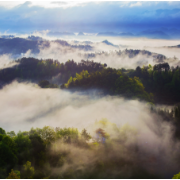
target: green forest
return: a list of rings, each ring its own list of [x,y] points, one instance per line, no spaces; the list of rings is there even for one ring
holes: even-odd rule
[[[0,1],[0,149],[0,179],[180,179],[180,22],[180,1],[135,1],[113,1],[109,2],[69,1],[14,1]]]
[[[171,70],[168,63],[161,63],[153,67],[152,65],[140,67],[139,66],[135,69],[114,69],[106,66],[108,65],[89,61],[85,61],[78,63],[73,60],[69,60],[64,63],[52,59],[40,60],[33,58],[24,58],[14,61],[19,64],[8,68],[0,69],[0,79],[2,87],[7,84],[12,82],[14,80],[25,81],[29,81],[39,83],[40,87],[57,87],[69,89],[82,89],[99,88],[112,95],[121,95],[125,97],[134,98],[136,97],[143,100],[150,102],[157,103],[170,104],[172,105],[180,101],[180,97],[179,93],[180,89],[180,69],[178,66],[172,69]],[[60,75],[57,82],[54,84],[51,83],[52,77]]]
[[[153,165],[153,155],[145,154],[135,143],[130,145],[126,144],[128,140],[128,136],[132,136],[135,142],[137,137],[136,137],[138,133],[136,129],[127,124],[126,124],[119,128],[117,126],[106,119],[101,119],[94,124],[94,128],[97,128],[95,133],[100,135],[93,137],[87,132],[86,128],[80,131],[75,128],[63,128],[57,127],[55,128],[48,126],[41,128],[31,128],[30,131],[20,131],[16,134],[14,131],[6,132],[4,129],[0,128],[0,160],[1,158],[0,167],[0,178],[15,179],[29,179],[33,178],[37,179],[50,178],[64,178],[62,179],[71,178],[124,178],[141,178],[146,179],[151,178],[163,178],[161,175],[151,174],[143,167],[143,162],[146,161]],[[151,112],[163,116],[167,115],[166,112],[151,110]],[[179,117],[174,119],[169,113],[168,115],[169,119],[176,120],[179,126],[180,121]],[[108,134],[108,127],[112,130],[113,134]],[[176,134],[176,138],[179,139],[180,135]],[[174,178],[178,177],[178,174],[174,176]],[[142,154],[144,158],[141,158]]]
[[[92,72],[88,72],[88,70],[84,71],[69,78],[66,84],[61,85],[62,88],[99,88],[104,89],[111,94],[115,95],[119,94],[125,96],[123,97],[136,98],[134,97],[151,102],[155,103],[174,104],[180,102],[180,68],[178,67],[171,69],[170,68],[168,63],[162,63],[152,67],[152,65],[140,67],[139,66],[135,69],[123,69],[125,68],[120,69],[104,68],[100,71]]]
[[[39,128],[32,128],[28,131],[20,131],[16,133],[14,130],[7,132],[2,128],[0,128],[0,178],[14,179],[47,178],[117,178],[141,178],[145,179],[150,178],[165,178],[161,173],[156,173],[153,164],[156,159],[153,155],[148,154],[135,143],[128,144],[128,137],[133,138],[133,142],[136,142],[138,132],[136,128],[127,124],[119,127],[105,118],[97,120],[93,127],[93,136],[85,129],[80,130],[75,127],[64,127],[66,128],[46,126]],[[94,89],[102,90],[104,96],[107,95],[115,97],[122,97],[128,100],[138,100],[147,104],[149,108],[150,115],[160,118],[157,122],[170,123],[173,125],[173,139],[178,142],[180,141],[180,106],[178,103],[180,100],[180,67],[170,68],[168,63],[163,63],[153,66],[149,64],[149,66],[138,67],[135,69],[116,69],[108,67],[106,64],[97,63],[92,61],[82,61],[78,64],[73,60],[68,60],[65,64],[53,59],[41,60],[33,58],[23,58],[17,60],[14,66],[0,70],[0,81],[2,82],[1,89],[15,80],[22,82],[32,82],[38,84],[39,88],[45,89],[50,88],[60,89],[63,91],[69,91],[76,92]],[[171,110],[167,109],[158,108],[157,103],[163,103],[171,106]],[[152,174],[144,166],[144,162],[148,162],[152,167]],[[59,74],[59,78],[54,83],[52,79]],[[173,178],[178,178],[180,175],[174,172]],[[180,160],[176,164],[180,166]]]
[[[84,70],[88,70],[90,72],[100,70],[107,64],[100,65],[102,64],[94,62],[91,66],[89,66],[83,63],[77,63],[73,61],[75,60],[69,60],[65,63],[61,63],[57,60],[49,59],[41,60],[34,58],[22,58],[14,61],[18,64],[16,65],[8,68],[4,68],[0,70],[0,81],[1,81],[5,84],[9,83],[16,79],[27,80],[32,80],[30,81],[37,80],[44,80],[45,78],[49,79],[58,74],[61,73],[60,82],[66,82],[69,78],[70,76],[74,76],[75,74],[80,72]]]
[[[82,71],[80,74],[76,73],[76,77],[72,78],[71,76],[67,83],[61,86],[61,88],[81,88],[85,89],[94,88],[99,88],[104,89],[109,93],[113,95],[121,95],[125,97],[132,98],[137,98],[148,101],[149,102],[153,102],[153,94],[151,93],[148,94],[144,89],[144,87],[138,77],[135,77],[131,78],[126,75],[115,69],[108,68],[101,71],[99,71],[93,72],[89,74],[87,70],[86,71]]]

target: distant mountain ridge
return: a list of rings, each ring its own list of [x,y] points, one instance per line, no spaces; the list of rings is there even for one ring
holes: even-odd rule
[[[160,38],[165,39],[170,39],[170,36],[164,32],[159,30],[146,30],[144,31],[143,31],[137,34],[137,36],[144,37],[146,37],[158,39]]]
[[[1,35],[0,38],[8,38],[6,39],[10,38],[14,38],[16,36],[12,35]]]
[[[164,28],[166,27],[158,28],[158,29],[151,27],[153,28],[146,29],[139,31],[127,30],[116,32],[112,31],[92,32],[94,33],[83,31],[76,32],[68,31],[50,31],[45,35],[52,37],[69,37],[85,36],[83,37],[90,36],[99,36],[118,37],[123,37],[128,38],[139,37],[143,37],[157,39],[175,39],[180,38],[180,29],[176,28]],[[3,35],[0,35],[1,38],[15,38],[15,35],[7,34]],[[34,35],[29,36],[30,37]]]
[[[40,47],[42,48],[46,48],[50,47],[50,43],[52,42],[60,44],[58,45],[66,46],[77,49],[86,50],[84,51],[92,50],[93,48],[93,47],[87,44],[83,45],[72,45],[67,42],[68,41],[60,40],[51,41],[47,40],[43,40],[42,38],[33,36],[29,36],[28,38],[21,38],[17,37],[13,38],[0,38],[0,54],[11,54],[15,55],[23,53],[25,53],[29,50],[31,50],[32,53],[36,54],[40,52]]]
[[[155,39],[175,39],[180,38],[180,29],[176,28],[165,28],[167,27],[156,28],[150,27],[152,28],[141,30],[142,31],[126,30],[119,30],[119,32],[115,31],[107,31],[93,32],[93,33],[86,31],[88,32],[82,31],[77,32],[67,31],[50,31],[45,35],[52,37],[70,37],[85,36],[83,37],[90,36],[99,36],[118,37],[130,38],[137,37],[143,37]],[[13,38],[16,36],[12,35],[4,34],[6,35],[0,35],[1,38]]]
[[[50,31],[51,32],[47,33],[47,35],[52,36],[75,36],[75,34],[71,32],[57,32],[59,31],[54,32]]]
[[[129,32],[118,33],[112,32],[100,32],[96,35],[99,36],[117,36],[130,37],[135,35]]]

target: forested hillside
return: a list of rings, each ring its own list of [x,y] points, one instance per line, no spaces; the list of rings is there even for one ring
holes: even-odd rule
[[[99,120],[101,121],[96,121],[93,127],[93,135],[89,134],[86,129],[81,130],[70,126],[65,128],[59,127],[44,126],[43,128],[32,128],[28,131],[20,131],[16,133],[14,130],[7,132],[2,128],[0,128],[0,178],[98,178],[164,178],[165,176],[157,172],[153,165],[163,161],[156,156],[146,151],[138,143],[138,130],[128,124],[120,126],[110,122],[106,119]],[[24,58],[16,60],[16,65],[9,68],[0,69],[0,80],[2,84],[2,91],[4,86],[11,83],[15,80],[21,82],[34,82],[40,86],[38,88],[44,91],[48,88],[56,88],[62,91],[79,92],[85,92],[89,90],[102,90],[103,96],[107,95],[116,98],[123,98],[126,100],[139,100],[143,103],[145,102],[148,107],[147,114],[156,120],[157,125],[170,123],[173,128],[172,138],[175,142],[179,142],[180,136],[180,107],[177,103],[180,101],[179,90],[180,90],[179,81],[180,71],[179,67],[170,68],[168,63],[164,63],[151,66],[137,67],[135,70],[131,69],[114,69],[106,66],[108,65],[86,60],[82,60],[78,64],[73,60],[69,60],[65,63],[61,63],[57,60],[50,59],[42,60],[31,58]],[[160,108],[156,105],[163,102],[165,104],[169,104],[174,105],[169,108]],[[149,169],[143,166],[145,162],[149,162],[149,166],[151,166],[153,173],[150,173]],[[164,129],[160,126],[160,131],[154,130],[155,134],[159,137]],[[56,83],[52,82],[54,77],[56,77]],[[68,108],[68,113],[72,112]],[[132,141],[130,144],[129,137]],[[27,121],[34,121],[32,119]]]
[[[170,69],[170,67],[168,63],[164,63],[156,65],[153,67],[150,65],[146,67],[141,67],[143,68],[137,67],[136,69],[133,73],[132,71],[130,75],[132,77],[136,76],[140,78],[140,79],[144,85],[147,92],[151,92],[153,93],[155,97],[155,101],[159,102],[160,103],[171,103],[171,104],[180,102],[180,93],[179,95],[180,89],[180,69],[178,66]]]
[[[95,135],[91,136],[86,129],[80,131],[76,128],[63,128],[57,127],[55,128],[48,126],[41,128],[32,128],[28,131],[19,131],[17,134],[13,131],[7,132],[0,127],[0,178],[16,179],[21,178],[25,179],[36,178],[34,179],[43,178],[107,178],[105,177],[112,178],[165,178],[156,172],[155,167],[153,167],[154,163],[158,163],[159,160],[157,156],[147,152],[136,143],[138,136],[138,131],[133,127],[131,127],[128,123],[120,127],[106,119],[102,119],[94,123]],[[152,108],[150,111],[152,116],[157,116],[164,120],[156,123],[170,122],[169,121],[173,122],[176,128],[175,130],[174,137],[178,141],[180,138],[179,128],[180,122],[180,107],[176,106],[171,113],[163,110]],[[143,165],[146,161],[151,166],[154,173],[150,173]],[[134,142],[129,144],[129,139]],[[120,168],[123,171],[119,171]]]
[[[115,69],[107,68],[108,69],[103,69],[101,72],[97,71],[89,74],[87,70],[86,71],[82,71],[80,74],[76,73],[76,77],[70,77],[70,78],[67,83],[61,86],[63,88],[76,88],[85,90],[86,89],[92,89],[94,88],[105,89],[109,94],[114,95],[120,95],[124,97],[133,98],[137,98],[151,102],[153,102],[153,95],[152,93],[148,94],[144,89],[144,85],[140,82],[138,77],[129,78],[128,76],[123,74],[119,69],[119,71]]]
[[[46,79],[44,78],[50,79],[54,76],[60,74],[59,82],[62,83],[66,82],[69,78],[70,76],[74,76],[75,74],[80,72],[83,70],[87,70],[90,72],[100,70],[106,65],[94,62],[90,62],[90,64],[87,64],[84,60],[84,63],[77,63],[72,60],[69,60],[65,63],[60,63],[59,61],[51,59],[41,60],[40,60],[33,58],[23,58],[15,61],[18,65],[16,65],[12,67],[6,68],[0,70],[0,82],[4,84],[12,82],[13,80],[18,78],[22,80],[41,80]]]
[[[25,179],[36,178],[34,179],[43,178],[107,178],[105,177],[114,178],[153,178],[154,176],[149,174],[141,165],[141,160],[138,158],[139,154],[137,147],[132,147],[135,151],[130,156],[134,159],[130,160],[124,158],[126,154],[130,153],[129,148],[123,145],[126,143],[121,140],[124,133],[129,133],[134,136],[136,136],[136,132],[132,127],[118,129],[115,124],[113,126],[116,132],[116,138],[112,139],[108,138],[108,134],[103,134],[107,132],[103,132],[102,136],[107,138],[105,145],[100,139],[94,139],[92,143],[87,143],[92,138],[85,129],[80,132],[74,128],[66,128],[62,129],[57,127],[56,129],[46,126],[41,129],[40,128],[32,129],[27,132],[19,132],[16,134],[12,131],[6,133],[1,127],[0,142],[0,148],[1,152],[0,156],[1,160],[0,165],[0,177],[9,179],[16,178],[16,179],[21,178]],[[108,124],[107,120],[101,120],[98,124]],[[122,154],[117,152],[117,148],[122,151],[127,152]],[[120,167],[124,171],[118,171]],[[128,164],[129,170],[125,168]],[[140,166],[136,166],[137,162]],[[132,174],[128,174],[130,170]],[[148,160],[148,155],[146,158]]]
[[[180,70],[179,66],[170,68],[169,63],[161,63],[154,66],[149,65],[149,66],[138,67],[134,70],[121,68],[122,69],[116,69],[108,68],[106,64],[103,64],[92,61],[85,61],[83,60],[79,63],[77,63],[73,60],[69,60],[65,63],[61,63],[57,60],[50,59],[42,60],[37,59],[33,58],[24,58],[14,61],[18,64],[12,67],[6,68],[0,70],[0,76],[1,88],[6,84],[11,82],[16,79],[23,81],[30,81],[38,83],[39,82],[41,87],[57,87],[61,85],[62,88],[75,89],[86,89],[99,88],[112,95],[121,95],[125,97],[133,98],[138,97],[147,101],[157,103],[173,104],[180,102],[180,97],[179,93],[180,89]],[[52,79],[57,76],[55,83]],[[48,81],[43,86],[43,81]],[[48,84],[57,84],[53,85],[48,86]]]
[[[162,176],[157,174],[150,174],[143,166],[143,164],[146,160],[151,167],[154,163],[158,163],[158,157],[153,157],[152,153],[148,153],[136,144],[136,140],[138,137],[138,133],[136,129],[127,124],[119,128],[114,124],[110,122],[106,119],[102,119],[94,124],[95,131],[99,136],[90,136],[90,135],[85,128],[81,131],[75,128],[63,128],[46,126],[42,128],[33,128],[29,131],[19,131],[16,135],[15,131],[7,132],[0,127],[0,178],[17,179],[56,178],[162,178]],[[151,109],[151,114],[160,116],[166,121],[174,121],[178,127],[180,120],[179,111],[179,107],[169,114],[166,111]],[[179,128],[176,128],[175,138],[180,139]],[[133,137],[134,144],[128,145],[129,136]],[[155,167],[152,167],[153,171],[155,171]],[[119,168],[124,170],[119,172]]]

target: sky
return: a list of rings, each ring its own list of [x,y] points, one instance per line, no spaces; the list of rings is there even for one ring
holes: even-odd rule
[[[104,32],[127,33],[137,36],[145,34],[146,36],[154,34],[158,36],[166,39],[178,36],[180,36],[180,2],[176,1],[105,1],[101,1],[97,2],[93,1],[89,2],[83,1],[66,1],[46,1],[44,2],[40,1],[34,2],[36,1],[0,1],[0,30],[1,34],[22,33],[30,33],[35,31],[74,32],[80,32],[93,33]]]

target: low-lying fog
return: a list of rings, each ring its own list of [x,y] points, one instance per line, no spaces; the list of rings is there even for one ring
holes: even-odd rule
[[[173,126],[169,123],[162,121],[160,117],[154,114],[151,114],[149,107],[146,103],[135,100],[126,100],[120,97],[100,96],[99,91],[97,90],[87,92],[76,92],[74,93],[58,89],[43,89],[32,83],[19,83],[15,81],[13,83],[6,86],[0,91],[1,102],[0,105],[0,111],[1,127],[8,131],[13,130],[17,132],[20,130],[23,131],[30,130],[31,127],[39,127],[41,128],[45,126],[60,127],[60,128],[67,127],[75,127],[81,130],[85,127],[91,135],[94,135],[93,126],[95,123],[103,118],[107,118],[110,122],[115,123],[117,127],[121,127],[128,124],[128,125],[136,130],[137,134],[137,145],[146,152],[149,153],[157,158],[160,167],[156,173],[161,174],[167,174],[171,172],[171,171],[176,172],[178,168],[175,160],[178,156],[180,144],[173,140],[172,136],[173,130]],[[128,143],[134,143],[134,137],[129,136]],[[113,134],[112,129],[109,133],[110,137]],[[164,171],[168,168],[168,172]]]
[[[118,68],[136,68],[137,66],[141,66],[150,64],[153,65],[157,63],[153,61],[153,56],[150,56],[139,54],[133,58],[129,58],[128,55],[122,55],[120,56],[113,52],[121,50],[122,51],[126,49],[134,49],[146,50],[154,53],[158,53],[164,55],[168,58],[174,58],[174,56],[178,59],[174,60],[168,60],[170,66],[176,66],[180,64],[179,60],[180,58],[180,53],[179,48],[168,48],[163,46],[175,46],[180,44],[180,40],[162,40],[158,39],[136,38],[131,38],[109,37],[88,36],[82,37],[77,37],[79,36],[73,38],[69,37],[59,38],[68,41],[69,44],[74,45],[84,45],[88,44],[93,47],[91,51],[86,51],[81,49],[63,46],[52,41],[49,48],[39,47],[41,51],[37,54],[33,54],[30,49],[26,53],[17,55],[8,54],[0,56],[0,68],[5,68],[4,64],[8,65],[7,64],[14,59],[25,57],[34,57],[40,59],[46,59],[50,58],[51,59],[58,60],[61,62],[65,62],[69,59],[73,59],[74,61],[79,62],[83,59],[87,59],[87,53],[96,53],[96,57],[89,57],[88,60],[93,60],[97,62],[106,63],[109,67]],[[107,39],[107,40],[114,45],[108,45],[101,42]],[[48,39],[48,36],[45,35],[40,37]],[[58,38],[56,38],[51,37],[51,41],[53,38],[54,40]],[[107,53],[102,54],[103,51]],[[97,53],[100,52],[100,54]]]
[[[30,127],[42,127],[46,125],[63,127],[70,126],[80,128],[86,128],[97,120],[104,118],[106,118],[118,125],[129,123],[140,128],[140,127],[137,123],[141,124],[143,119],[148,121],[151,117],[148,113],[148,107],[144,106],[146,104],[135,101],[126,101],[122,98],[113,98],[109,96],[103,97],[100,96],[99,91],[93,91],[86,94],[85,92],[81,93],[72,93],[68,91],[57,89],[43,89],[34,84],[28,83],[27,84],[19,83],[15,81],[11,84],[6,86],[0,91],[1,103],[0,112],[1,126],[8,131],[13,130],[29,130]]]

